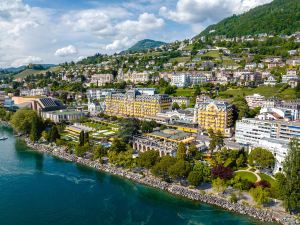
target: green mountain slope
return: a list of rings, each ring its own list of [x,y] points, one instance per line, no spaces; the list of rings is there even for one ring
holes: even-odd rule
[[[138,42],[127,50],[124,52],[137,52],[142,51],[153,48],[160,47],[162,45],[167,44],[165,43],[160,41],[156,41],[148,39],[143,39],[145,40],[142,40]]]
[[[262,33],[275,34],[286,34],[288,35],[298,31],[300,31],[300,0],[274,0],[273,2],[260,6],[256,7],[245,13],[240,15],[234,15],[230,17],[223,20],[217,24],[209,26],[198,36],[217,35],[225,35],[229,37],[241,36],[246,35],[253,35]],[[214,30],[214,32],[209,32]]]

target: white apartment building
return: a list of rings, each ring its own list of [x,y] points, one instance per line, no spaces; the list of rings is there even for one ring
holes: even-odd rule
[[[50,93],[49,89],[46,87],[42,88],[30,89],[24,89],[20,90],[20,96],[48,96]]]
[[[286,75],[283,75],[282,78],[282,83],[289,83],[290,80],[299,80],[299,78],[297,74],[297,71],[295,70],[288,70]]]
[[[86,93],[88,99],[91,100],[103,100],[108,94],[109,93],[115,93],[120,91],[113,89],[88,89]]]
[[[86,114],[84,112],[71,109],[63,109],[65,110],[61,110],[42,112],[42,114],[41,114],[44,119],[49,119],[55,123],[59,123],[69,121],[73,121],[80,120],[81,118],[86,116]]]
[[[187,74],[181,73],[183,74],[173,74],[171,80],[171,85],[179,87],[184,87],[188,85],[189,83],[189,76]]]
[[[255,94],[247,96],[246,95],[245,100],[246,100],[249,107],[251,108],[262,107],[264,103],[265,99],[266,100],[264,96],[258,94]]]
[[[189,84],[194,85],[203,84],[201,83],[206,83],[207,81],[207,77],[205,75],[201,74],[193,74],[195,75],[190,75],[189,78]]]
[[[293,122],[277,121],[262,120],[256,119],[243,118],[242,120],[236,122],[236,131],[235,138],[237,143],[249,146],[251,148],[257,147],[261,147],[265,148],[269,150],[275,155],[276,161],[275,171],[281,170],[283,161],[286,154],[287,154],[289,141],[293,138],[300,138],[300,123]]]

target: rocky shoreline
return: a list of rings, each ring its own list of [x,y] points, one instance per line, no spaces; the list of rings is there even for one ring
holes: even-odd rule
[[[227,200],[217,196],[203,193],[200,193],[199,190],[189,188],[178,185],[165,182],[151,175],[144,176],[140,174],[131,172],[131,171],[120,168],[107,164],[102,164],[98,161],[93,161],[76,156],[72,154],[67,153],[65,147],[58,147],[54,145],[50,145],[33,143],[29,139],[25,139],[27,146],[39,152],[46,153],[64,160],[81,164],[92,168],[128,179],[138,183],[169,192],[169,193],[186,198],[197,201],[220,207],[229,211],[244,215],[246,215],[262,221],[269,222],[276,222],[280,224],[287,225],[293,225],[300,224],[295,217],[288,214],[287,213],[277,212],[265,209],[260,209],[250,206],[245,205],[238,203],[232,203]]]

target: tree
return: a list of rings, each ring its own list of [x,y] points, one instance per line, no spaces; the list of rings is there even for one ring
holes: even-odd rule
[[[149,133],[153,131],[153,130],[157,125],[157,123],[156,122],[152,120],[153,121],[142,121],[141,124],[141,131],[144,133]]]
[[[159,152],[154,150],[150,150],[139,154],[138,163],[141,167],[146,167],[144,168],[150,169],[158,162],[159,158]]]
[[[188,176],[188,183],[191,185],[195,186],[199,186],[203,180],[202,174],[198,171],[191,171]]]
[[[126,168],[130,168],[133,167],[134,163],[134,159],[132,157],[133,151],[131,150],[126,150],[128,151],[123,151],[118,153],[118,152],[113,151],[109,151],[108,153],[108,157],[111,163],[115,165],[121,166]]]
[[[174,86],[168,85],[165,89],[164,94],[166,94],[170,95],[176,93],[176,86]]]
[[[196,155],[198,151],[198,150],[195,144],[191,144],[188,149],[188,158],[189,160],[193,159]]]
[[[113,151],[117,153],[122,152],[127,150],[127,144],[125,142],[118,138],[114,138],[114,139],[110,148],[110,151]]]
[[[257,204],[261,205],[267,203],[269,200],[269,192],[261,187],[261,186],[258,187],[250,189],[250,192],[249,192],[252,197]]]
[[[181,159],[182,160],[179,160],[173,165],[169,167],[168,172],[169,176],[173,178],[174,179],[182,179],[186,177],[187,177],[190,171],[190,164],[187,162]]]
[[[130,142],[134,136],[139,134],[139,130],[140,128],[139,126],[140,122],[139,120],[134,118],[129,118],[131,119],[124,119],[122,123],[122,129],[120,130],[119,137],[123,139],[126,143]]]
[[[42,135],[43,138],[47,141],[49,141],[49,136],[48,132],[44,130],[41,135]]]
[[[84,131],[82,130],[79,135],[79,145],[82,146],[83,146],[85,142],[84,139]]]
[[[165,180],[169,180],[169,177],[168,170],[176,161],[177,160],[173,157],[169,156],[163,156],[160,161],[153,166],[151,170],[152,173],[156,176],[160,177]]]
[[[18,132],[22,133],[29,134],[31,130],[32,124],[33,119],[36,119],[38,116],[36,112],[32,110],[28,109],[20,109],[13,115],[11,119],[11,123],[14,129]]]
[[[30,135],[30,140],[34,142],[38,141],[40,139],[43,128],[43,123],[41,119],[39,118],[41,117],[33,117],[32,120]]]
[[[172,105],[172,110],[176,110],[180,109],[180,107],[178,103],[176,102],[175,101]]]
[[[212,182],[212,186],[215,191],[222,193],[225,191],[226,187],[226,182],[222,179],[218,177],[219,178],[214,179]]]
[[[250,165],[254,165],[259,167],[262,168],[273,168],[275,164],[275,159],[272,153],[269,151],[265,149],[261,148],[254,148],[250,153],[248,159]]]
[[[196,162],[193,168],[193,171],[198,171],[201,175],[203,181],[205,182],[209,182],[211,179],[211,168],[203,163],[199,162]]]
[[[99,145],[99,146],[93,148],[93,159],[96,160],[96,159],[100,159],[105,156],[107,155],[107,150],[103,145]]]
[[[90,147],[88,144],[86,144],[83,146],[77,145],[75,149],[75,152],[76,156],[81,157],[87,152],[89,151]]]
[[[233,105],[234,119],[234,120],[241,119],[244,117],[248,117],[249,109],[249,107],[245,98],[239,95],[235,97],[231,103]]]
[[[233,172],[231,168],[229,167],[225,167],[222,165],[218,165],[212,168],[212,176],[215,178],[220,178],[224,180],[228,180],[232,178],[233,176]]]
[[[186,147],[184,143],[180,142],[178,145],[177,154],[176,156],[178,160],[186,160]]]
[[[54,127],[53,125],[49,132],[49,141],[51,142],[55,142],[58,138],[59,140],[60,136],[57,126],[54,125]]]
[[[224,138],[222,133],[220,132],[222,131],[217,131],[215,134],[212,129],[209,129],[208,131],[210,139],[209,148],[211,156],[212,156],[213,152],[216,148],[221,149],[222,146],[224,146]]]
[[[276,176],[278,183],[279,192],[281,196],[286,210],[292,212],[296,212],[300,210],[300,175],[299,171],[300,165],[300,145],[298,140],[292,140],[290,144],[288,153],[284,161],[283,166],[283,174]]]

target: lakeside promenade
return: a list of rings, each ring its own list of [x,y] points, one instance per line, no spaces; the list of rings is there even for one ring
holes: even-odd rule
[[[228,200],[215,195],[203,193],[196,189],[192,189],[179,185],[165,182],[158,178],[151,175],[145,176],[141,174],[133,172],[129,170],[114,166],[110,164],[101,164],[98,160],[94,161],[76,156],[67,152],[65,147],[59,147],[54,145],[33,143],[26,137],[24,140],[28,147],[39,152],[49,154],[53,156],[64,160],[81,164],[88,167],[122,177],[138,183],[142,184],[168,192],[175,195],[187,198],[191,200],[198,201],[223,208],[229,211],[244,215],[246,215],[265,222],[276,222],[285,225],[293,225],[300,224],[295,217],[287,213],[268,210],[269,209],[257,208],[251,206],[238,203],[232,203]]]

